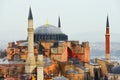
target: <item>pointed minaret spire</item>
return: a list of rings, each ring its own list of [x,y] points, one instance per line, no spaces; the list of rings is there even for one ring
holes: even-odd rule
[[[58,18],[58,27],[61,28],[61,26],[60,15]]]
[[[106,27],[109,27],[109,20],[107,15],[107,18]]]
[[[33,19],[31,7],[30,6],[29,11],[28,19]]]

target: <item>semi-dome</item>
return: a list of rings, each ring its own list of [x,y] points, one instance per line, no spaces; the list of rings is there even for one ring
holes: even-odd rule
[[[23,42],[18,45],[19,46],[28,46],[28,42]],[[36,43],[34,43],[34,46],[38,46],[38,44]]]
[[[113,74],[120,74],[120,65],[116,65],[118,66],[113,67],[111,71],[112,71]]]
[[[54,80],[68,80],[66,77],[62,76],[58,76],[53,79]]]
[[[41,40],[46,41],[47,40],[48,41],[52,40],[55,41],[59,41],[68,40],[68,36],[61,31],[60,28],[57,27],[53,25],[47,24],[45,25],[43,25],[36,28],[34,32],[34,39],[37,43],[37,41],[43,41]]]

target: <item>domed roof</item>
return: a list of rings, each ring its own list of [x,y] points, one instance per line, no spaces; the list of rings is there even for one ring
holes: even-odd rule
[[[79,72],[73,69],[71,69],[67,71],[67,74],[78,74]]]
[[[59,41],[68,40],[68,36],[61,31],[60,28],[57,27],[53,25],[47,24],[45,25],[39,26],[39,27],[35,29],[34,34],[34,40],[35,42],[40,41]]]
[[[112,73],[115,74],[120,74],[120,65],[118,65],[112,68]]]
[[[63,34],[61,30],[59,30],[61,29],[53,25],[47,24],[45,25],[39,26],[39,27],[35,29],[34,33],[37,34]]]

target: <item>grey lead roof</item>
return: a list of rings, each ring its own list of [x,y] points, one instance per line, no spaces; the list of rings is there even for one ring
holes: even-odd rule
[[[112,73],[115,74],[120,74],[120,65],[118,65],[112,68]]]
[[[73,69],[71,69],[67,71],[67,74],[78,74],[79,72]]]
[[[18,45],[20,46],[28,46],[28,42],[23,42]],[[39,44],[35,43],[34,42],[34,46],[37,46]]]
[[[45,58],[43,59],[44,65],[44,67],[50,66],[51,65],[51,61],[50,58]]]
[[[57,27],[53,25],[47,24],[49,25],[43,25],[36,28],[34,32],[36,34],[63,34],[63,32]]]
[[[60,77],[56,77],[52,80],[69,80],[63,76],[58,76]]]

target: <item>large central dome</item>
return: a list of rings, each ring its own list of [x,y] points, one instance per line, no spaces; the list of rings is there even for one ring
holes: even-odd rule
[[[48,41],[52,40],[53,41],[59,41],[68,40],[68,36],[61,31],[60,28],[57,27],[53,25],[47,24],[45,25],[39,26],[39,27],[35,29],[34,34],[34,39],[36,42],[39,41],[46,41],[47,40]]]
[[[43,25],[38,27],[38,28],[35,29],[34,33],[37,34],[63,34],[61,30],[59,29],[61,28],[57,28],[57,27],[53,25],[47,24],[48,25]]]

